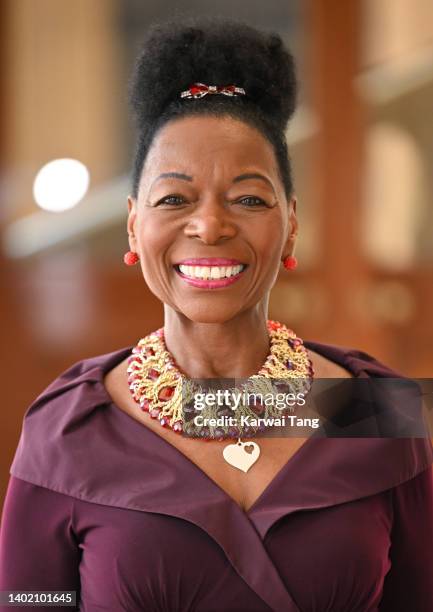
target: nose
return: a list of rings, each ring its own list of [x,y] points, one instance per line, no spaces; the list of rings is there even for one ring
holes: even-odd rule
[[[191,215],[185,228],[185,234],[189,237],[196,237],[206,244],[214,244],[232,238],[236,235],[236,226],[230,218],[230,212],[224,202],[214,197],[212,197],[200,202],[192,215]]]

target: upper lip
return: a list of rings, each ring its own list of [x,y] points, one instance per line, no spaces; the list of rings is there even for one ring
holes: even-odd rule
[[[174,265],[178,265],[217,266],[240,265],[246,265],[238,259],[227,258],[221,257],[208,257],[206,258],[190,258],[179,261]]]

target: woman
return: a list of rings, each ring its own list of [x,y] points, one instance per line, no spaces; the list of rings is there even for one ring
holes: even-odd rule
[[[399,376],[364,352],[300,340],[287,326],[267,320],[269,294],[282,262],[289,271],[295,266],[294,248],[298,232],[296,201],[283,131],[295,109],[296,87],[293,59],[279,38],[237,23],[202,21],[155,26],[149,31],[132,80],[131,99],[137,122],[138,143],[127,224],[130,250],[124,257],[128,265],[139,261],[145,282],[164,305],[164,326],[134,346],[77,362],[50,384],[28,409],[14,462],[3,515],[1,589],[76,590],[81,611],[302,611],[363,612],[376,610],[424,612],[433,609],[432,570],[432,448],[428,438],[371,439],[359,437],[331,439],[314,435],[275,437],[251,424],[194,425],[181,401],[187,379],[247,379],[255,375],[300,384],[307,398],[313,378],[364,380]],[[359,403],[355,396],[349,408],[355,413]],[[269,409],[253,405],[255,415]],[[220,417],[225,408],[208,412]]]

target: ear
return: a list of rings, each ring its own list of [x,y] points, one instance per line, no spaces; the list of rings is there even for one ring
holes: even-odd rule
[[[298,232],[298,220],[296,214],[297,197],[293,195],[288,203],[288,233],[286,241],[284,245],[283,252],[283,258],[289,255],[293,255]]]
[[[129,195],[127,199],[128,209],[127,230],[129,238],[128,238],[130,250],[136,253],[138,247],[135,230],[137,221],[137,204],[136,199]]]

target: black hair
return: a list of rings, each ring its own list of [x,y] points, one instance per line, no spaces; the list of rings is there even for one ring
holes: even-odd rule
[[[129,88],[129,99],[135,119],[138,132],[132,179],[132,195],[136,198],[141,174],[148,151],[157,132],[167,121],[189,115],[228,116],[242,121],[254,127],[266,137],[274,149],[282,181],[288,198],[293,192],[291,165],[284,131],[296,107],[297,89],[294,59],[278,34],[262,32],[246,24],[230,20],[199,18],[154,24],[148,29],[135,65]],[[244,88],[246,95],[230,96],[209,94],[199,99],[182,99],[179,94],[190,87],[195,81],[211,85],[234,85]]]

